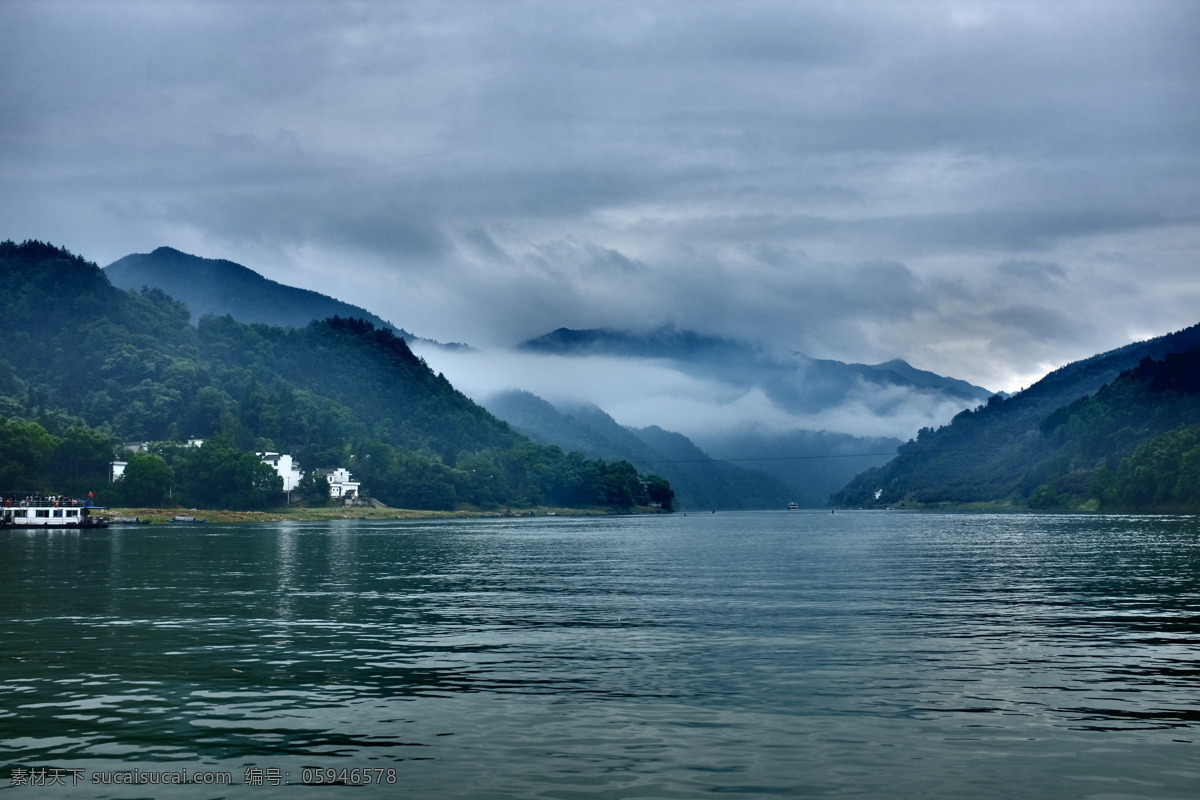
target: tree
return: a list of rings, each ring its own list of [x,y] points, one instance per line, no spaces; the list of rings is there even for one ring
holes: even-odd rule
[[[504,479],[500,468],[493,459],[478,453],[467,456],[462,456],[457,459],[457,468],[455,472],[457,493],[460,499],[472,505],[482,508],[494,508],[500,504],[506,496]]]
[[[0,421],[0,494],[19,495],[44,492],[48,489],[43,478],[43,471],[53,455],[58,441],[37,423],[17,420]]]
[[[645,480],[647,495],[650,502],[659,504],[666,511],[672,511],[675,492],[670,488],[670,484],[664,479],[657,475],[649,475]]]
[[[317,475],[311,470],[304,474],[293,492],[293,496],[299,499],[303,504],[324,505],[329,499],[329,482],[324,478]]]
[[[1055,508],[1060,508],[1066,505],[1066,499],[1058,492],[1049,485],[1044,484],[1037,487],[1030,496],[1028,503],[1030,508],[1044,510]]]
[[[282,480],[274,470],[252,453],[244,453],[235,448],[228,436],[218,435],[207,440],[199,448],[186,448],[177,469],[179,480],[181,502],[194,507],[244,509],[270,507],[282,492]]]
[[[47,481],[55,493],[81,497],[90,491],[104,486],[108,481],[111,462],[113,458],[113,445],[109,436],[80,425],[76,425],[67,429],[62,435],[47,465]]]
[[[149,453],[136,453],[130,457],[122,477],[113,484],[105,493],[109,498],[108,503],[138,507],[163,507],[168,505],[174,475],[174,471],[161,456]]]
[[[234,470],[234,483],[236,490],[227,503],[228,507],[242,509],[251,509],[266,508],[276,504],[283,490],[283,479],[271,466],[265,463],[255,453],[245,453],[236,460]]]

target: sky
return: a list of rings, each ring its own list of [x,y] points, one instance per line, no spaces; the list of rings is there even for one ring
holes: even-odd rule
[[[784,2],[773,0],[453,0],[390,2],[137,2],[0,0],[0,239],[50,241],[99,264],[164,246],[246,265],[270,278],[353,302],[420,336],[498,351],[560,327],[642,330],[663,324],[853,363],[896,359],[995,390],[1016,391],[1064,363],[1200,322],[1200,8],[1194,0]]]

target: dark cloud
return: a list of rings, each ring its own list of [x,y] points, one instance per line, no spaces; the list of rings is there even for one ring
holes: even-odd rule
[[[1190,0],[825,2],[680,0],[560,2],[112,2],[7,0],[0,32],[0,215],[3,237],[48,239],[103,263],[162,245],[241,262],[280,280],[338,294],[424,336],[502,346],[561,326],[649,328],[665,323],[845,360],[876,363],[894,357],[994,388],[1016,388],[1068,360],[1194,323],[1200,297],[1196,265],[1200,201],[1199,6]]]
[[[986,316],[1001,329],[1019,332],[1022,339],[1032,338],[1044,341],[1068,340],[1072,337],[1075,327],[1072,320],[1064,313],[1056,309],[1033,305],[1014,305],[989,310]]]
[[[1054,290],[1062,286],[1068,278],[1066,270],[1058,264],[1027,259],[1006,261],[999,265],[998,270],[1005,282],[1012,281],[1031,284],[1043,289]]]

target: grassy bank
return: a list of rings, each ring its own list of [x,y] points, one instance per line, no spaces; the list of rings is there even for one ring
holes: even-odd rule
[[[117,517],[133,518],[153,524],[167,524],[177,515],[193,517],[212,523],[243,523],[289,521],[305,521],[405,519],[438,519],[491,517],[597,516],[618,513],[660,513],[661,509],[639,508],[629,512],[605,508],[568,508],[540,507],[529,509],[474,510],[470,509],[451,511],[410,510],[385,507],[324,507],[320,508],[290,508],[261,511],[236,511],[178,508],[168,509],[146,508],[107,508],[101,514],[110,520]]]

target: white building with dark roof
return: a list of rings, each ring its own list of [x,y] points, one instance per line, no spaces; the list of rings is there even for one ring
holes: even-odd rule
[[[263,462],[271,466],[283,480],[283,491],[289,492],[297,488],[304,474],[294,461],[291,455],[272,452],[264,452],[258,454]]]

